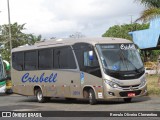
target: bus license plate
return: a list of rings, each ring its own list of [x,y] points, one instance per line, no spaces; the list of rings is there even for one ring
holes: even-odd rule
[[[134,97],[135,95],[135,93],[128,93],[128,97]]]

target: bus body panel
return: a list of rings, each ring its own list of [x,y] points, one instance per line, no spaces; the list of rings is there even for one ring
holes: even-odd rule
[[[64,70],[58,71],[60,70],[46,70],[39,72],[41,71],[36,71],[32,72],[28,71],[24,71],[20,73],[19,73],[14,70],[14,74],[18,74],[18,76],[13,76],[14,81],[13,84],[14,84],[13,89],[16,93],[27,95],[34,95],[34,87],[37,86],[41,86],[44,96],[48,96],[59,97],[57,96],[64,97],[71,97],[71,89],[73,93],[74,92],[70,85],[72,84],[71,82],[73,79],[75,86],[76,84],[76,90],[79,91],[80,91],[80,86],[79,73],[74,71],[74,73],[69,71]],[[43,80],[44,81],[40,81],[40,78],[44,73]],[[24,77],[25,74],[26,76],[26,73],[29,73],[28,77]],[[36,82],[36,78],[37,77],[39,78]],[[55,77],[54,79],[54,75],[58,75]],[[49,77],[51,78],[49,83]],[[80,94],[76,96],[80,96],[82,94]],[[31,81],[28,79],[31,78]],[[53,76],[50,75],[54,74],[53,75]],[[48,79],[48,80],[46,79],[47,77]],[[35,77],[33,76],[37,76]]]
[[[101,98],[103,97],[98,97],[98,93],[103,93],[103,90],[102,79],[94,76],[87,73],[74,71],[60,70],[55,71],[57,70],[50,71],[49,70],[38,72],[40,71],[34,72],[24,71],[20,73],[19,73],[14,70],[11,71],[14,71],[13,74],[18,74],[17,76],[13,76],[14,82],[13,81],[14,87],[13,85],[13,90],[15,93],[22,94],[28,96],[34,95],[34,87],[37,86],[41,86],[42,91],[44,95],[44,96],[57,97],[77,98],[83,98],[83,88],[88,87],[93,87],[96,93],[96,98]],[[34,76],[41,76],[44,72],[45,74],[44,78],[51,75],[53,73],[57,74],[56,80],[55,80],[56,82],[46,82],[39,83],[41,82],[35,82],[35,78],[33,81],[29,82],[28,78],[30,77],[33,79]],[[26,73],[29,73],[29,77],[27,77],[24,81],[23,77]],[[84,75],[84,79],[82,83],[81,73],[85,74]]]
[[[91,88],[95,91],[95,95],[97,99],[103,99],[104,98],[103,93],[103,87],[102,78],[99,78],[90,74],[86,73],[84,73],[84,84],[82,80],[81,82],[82,90],[86,87],[90,87]]]

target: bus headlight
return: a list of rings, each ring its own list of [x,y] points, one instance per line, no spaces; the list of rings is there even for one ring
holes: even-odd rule
[[[141,80],[141,84],[140,85],[141,87],[145,85],[146,83],[146,78],[144,76]]]
[[[118,84],[117,84],[114,82],[107,80],[104,81],[113,88],[118,88],[119,87]]]

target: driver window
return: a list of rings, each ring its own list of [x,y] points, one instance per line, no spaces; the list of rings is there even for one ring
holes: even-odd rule
[[[95,52],[93,48],[92,49],[92,45],[85,43],[75,43],[77,44],[73,45],[73,47],[78,63],[80,70],[81,71],[88,73],[101,78],[102,77],[100,68],[96,53]]]
[[[84,54],[84,66],[89,67],[99,67],[98,59],[97,58],[96,54],[92,51],[85,51]]]

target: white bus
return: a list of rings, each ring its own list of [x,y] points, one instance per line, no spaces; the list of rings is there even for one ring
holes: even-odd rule
[[[36,44],[32,46],[19,47],[12,50],[12,69],[11,74],[13,85],[13,92],[19,94],[30,96],[36,95],[38,102],[45,102],[52,97],[77,98],[88,99],[90,104],[95,104],[99,100],[111,99],[116,98],[123,98],[125,102],[131,102],[131,98],[145,95],[147,91],[145,74],[145,70],[139,54],[134,45],[131,41],[123,39],[117,38],[87,38],[75,39],[69,38],[71,39],[55,39],[42,42]]]
[[[10,94],[11,92],[11,85],[10,87],[8,83],[11,83],[11,79],[10,76],[5,72],[8,72],[10,70],[10,66],[9,62],[5,61],[7,60],[2,60],[1,54],[0,56],[0,93],[5,93]]]
[[[6,89],[6,78],[5,80],[6,76],[4,65],[3,62],[1,55],[0,56],[0,93],[5,93]]]

